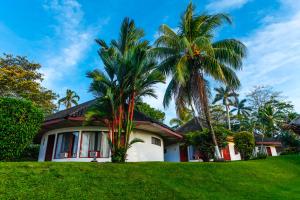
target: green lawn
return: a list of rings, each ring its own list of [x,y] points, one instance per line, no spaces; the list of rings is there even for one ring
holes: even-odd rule
[[[129,163],[125,164],[97,163],[53,163],[23,162],[0,163],[0,199],[274,199],[300,199],[300,156],[282,156],[260,160],[241,162],[213,163]]]

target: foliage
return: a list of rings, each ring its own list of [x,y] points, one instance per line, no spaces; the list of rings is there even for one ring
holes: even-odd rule
[[[210,159],[214,158],[215,150],[214,145],[212,141],[212,138],[208,129],[203,129],[205,130],[191,132],[185,135],[185,140],[187,145],[193,145],[194,147],[199,153],[204,162],[208,162]],[[230,133],[231,135],[231,131],[226,129],[222,127],[214,127],[214,129],[219,147],[220,148],[224,148],[227,144],[226,138]]]
[[[88,77],[92,79],[90,90],[98,100],[97,104],[88,112],[86,116],[87,120],[98,118],[103,121],[110,131],[111,135],[109,139],[111,141],[112,161],[119,162],[124,162],[126,159],[126,153],[132,144],[142,141],[139,139],[134,139],[130,141],[130,136],[134,125],[133,120],[136,102],[144,96],[149,96],[156,97],[153,87],[156,83],[164,82],[165,77],[156,69],[157,65],[156,61],[149,52],[150,48],[148,41],[141,39],[144,35],[143,30],[136,28],[134,21],[125,17],[121,26],[120,35],[118,40],[112,40],[108,46],[104,40],[95,40],[100,47],[98,53],[104,65],[104,72],[97,70],[88,73]]]
[[[8,55],[4,54],[4,56],[0,58],[0,97],[7,97],[24,98],[29,100],[39,107],[43,109],[44,113],[48,114],[56,110],[56,106],[53,102],[58,96],[52,91],[42,87],[41,83],[43,79],[42,76],[43,76],[39,71],[41,67],[39,63],[31,62],[25,57]]]
[[[247,98],[250,105],[254,112],[257,112],[259,108],[263,106],[268,102],[269,102],[273,99],[283,100],[282,99],[281,92],[274,91],[272,87],[268,86],[254,86],[254,88],[247,94]]]
[[[189,108],[186,108],[182,109],[178,117],[179,118],[172,118],[169,123],[172,127],[173,128],[178,128],[183,125],[189,121],[193,118],[193,115],[192,110],[188,109]]]
[[[80,98],[76,93],[76,92],[69,89],[67,89],[66,92],[66,96],[58,100],[59,107],[61,103],[64,104],[67,109],[72,107],[72,104],[77,105],[78,105],[78,100],[79,102]]]
[[[31,145],[27,146],[19,157],[19,158],[16,159],[16,161],[37,161],[38,159],[39,152],[40,148],[40,145],[38,144],[29,144]]]
[[[300,140],[299,136],[298,136],[294,133],[291,131],[283,131],[281,135],[280,136],[281,141],[284,147],[289,148],[294,148],[296,152],[297,151],[300,152]]]
[[[289,148],[285,148],[280,154],[281,155],[285,155],[298,154],[299,152],[299,150],[295,147],[287,147]]]
[[[136,109],[139,111],[151,118],[156,120],[160,122],[163,122],[165,118],[165,113],[158,109],[156,109],[152,107],[148,104],[143,102],[139,102],[138,104],[137,102]]]
[[[35,106],[30,102],[26,100],[22,100],[11,98],[0,98],[0,160],[7,160],[16,158],[20,156],[26,147],[31,144],[34,137],[37,133],[40,128],[41,124],[43,120],[43,116],[42,111]]]
[[[263,151],[259,151],[261,152],[257,152],[255,156],[251,157],[252,160],[265,159],[268,157],[267,153]]]
[[[234,108],[229,112],[233,113],[236,112],[237,116],[240,117],[248,117],[250,116],[250,112],[252,111],[251,107],[246,105],[247,99],[242,99],[241,101],[237,98],[234,104],[233,103]]]
[[[227,86],[227,87],[224,88],[224,87],[215,88],[216,94],[215,98],[213,102],[214,103],[221,101],[222,101],[222,103],[225,107],[226,111],[227,121],[228,129],[231,130],[230,110],[230,106],[234,105],[235,102],[237,98],[238,94],[234,92],[235,91],[231,88]]]
[[[205,116],[206,122],[212,136],[216,151],[216,155],[219,159],[221,156],[211,122],[211,115],[209,109],[209,102],[208,98],[209,92],[207,77],[212,77],[213,79],[233,88],[237,88],[240,84],[239,80],[234,71],[242,68],[242,60],[245,56],[246,52],[246,47],[240,41],[233,39],[226,39],[219,41],[215,41],[215,30],[221,26],[224,22],[231,23],[231,19],[225,14],[217,14],[211,15],[203,14],[199,15],[195,13],[195,7],[191,2],[187,8],[182,17],[177,31],[173,31],[169,26],[163,24],[160,28],[160,36],[155,43],[156,47],[153,51],[161,61],[159,65],[160,71],[167,75],[171,75],[171,80],[166,90],[163,103],[167,107],[174,96],[177,114],[179,114],[183,108],[196,106],[196,110],[199,116]]]
[[[241,155],[241,159],[244,160],[249,160],[252,155],[255,145],[255,140],[252,133],[244,131],[237,133],[234,136],[234,142],[235,146],[240,153]]]

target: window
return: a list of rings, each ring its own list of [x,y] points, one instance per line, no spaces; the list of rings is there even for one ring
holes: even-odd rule
[[[108,134],[104,132],[97,132],[85,131],[87,132],[82,132],[81,144],[80,157],[86,157],[90,158],[97,157],[109,157],[109,151]]]
[[[72,158],[76,158],[77,156],[78,138],[79,134],[76,130],[76,132],[66,132],[57,134],[56,148],[55,155],[55,159]]]
[[[235,145],[234,148],[235,155],[239,154],[238,150],[237,149]]]
[[[161,140],[159,138],[153,137],[152,138],[152,144],[154,144],[160,146],[161,146]]]

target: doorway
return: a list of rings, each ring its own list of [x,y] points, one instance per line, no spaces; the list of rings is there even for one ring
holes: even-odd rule
[[[180,146],[180,150],[179,148],[180,152],[180,161],[183,162],[187,162],[188,160],[188,156],[187,147],[185,146]]]
[[[55,135],[49,135],[48,138],[47,146],[46,150],[45,161],[52,161],[53,153],[54,143],[55,139]]]
[[[268,156],[272,156],[271,148],[270,147],[266,147],[267,152]]]

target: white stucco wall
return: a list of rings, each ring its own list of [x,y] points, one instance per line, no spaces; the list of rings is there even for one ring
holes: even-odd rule
[[[180,162],[180,156],[179,147],[179,143],[175,144],[173,144],[165,147],[166,152],[165,152],[164,156],[164,160],[168,162]]]
[[[134,137],[144,140],[144,143],[136,143],[128,150],[127,155],[128,162],[149,161],[164,161],[164,144],[163,139],[155,134],[141,130],[135,130],[131,136],[131,139],[136,138]],[[59,162],[65,162],[69,161],[80,162],[89,162],[93,160],[93,158],[79,158],[80,145],[81,137],[81,131],[107,131],[107,128],[103,127],[72,127],[70,128],[65,128],[53,130],[48,132],[44,134],[41,140],[40,150],[39,154],[38,161],[44,161],[46,152],[47,145],[48,135],[53,135],[51,134],[57,135],[58,133],[65,132],[79,131],[79,137],[77,158],[73,158],[55,159],[54,158],[56,143],[57,138],[55,137],[53,152],[53,157],[52,161]],[[155,145],[151,143],[151,137],[155,137],[161,139],[161,146]],[[97,162],[110,162],[112,158],[97,158]]]
[[[264,148],[269,147],[270,147],[271,152],[272,156],[278,156],[278,154],[275,146],[267,146],[263,145],[263,147],[266,147]],[[258,147],[261,147],[261,145],[259,145],[255,147],[255,152],[258,153],[259,152]],[[267,150],[265,149],[266,154],[267,152]]]
[[[130,137],[131,139],[136,138],[142,139],[145,142],[141,143],[136,143],[128,150],[127,155],[127,161],[130,162],[151,161],[164,161],[164,144],[163,139],[159,136],[155,134],[148,132],[140,130],[134,130]],[[161,140],[161,146],[156,145],[152,143],[152,136]]]
[[[235,152],[234,147],[234,143],[232,142],[228,142],[229,148],[230,153],[231,161],[241,160],[241,156],[239,152],[238,153],[237,155]]]

